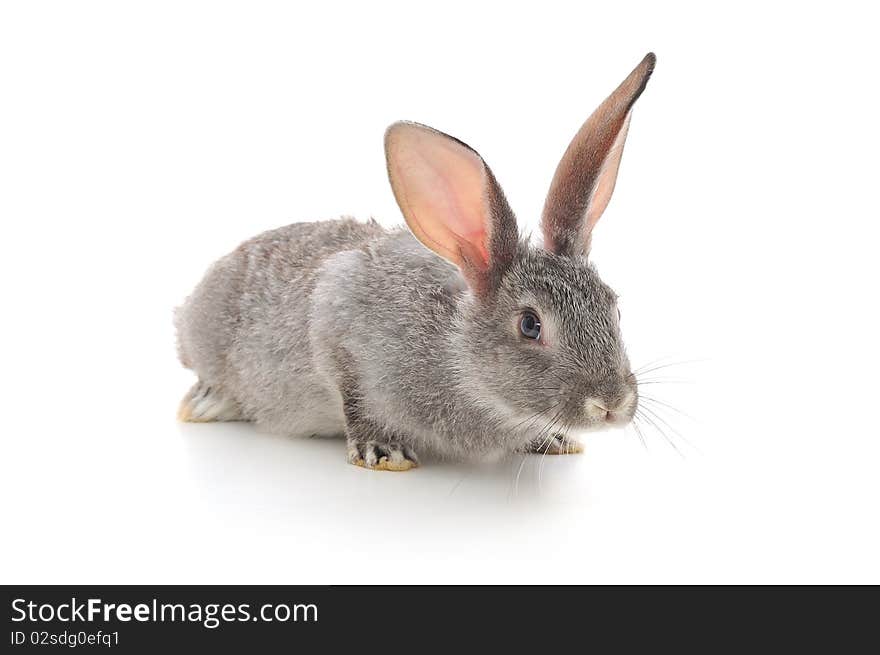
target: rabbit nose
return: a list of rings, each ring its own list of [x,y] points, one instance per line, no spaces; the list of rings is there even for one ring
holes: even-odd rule
[[[586,412],[591,418],[611,422],[618,420],[624,417],[629,409],[634,398],[634,393],[630,390],[626,390],[622,396],[613,400],[600,398],[588,398],[586,402]]]
[[[613,416],[613,411],[608,408],[603,401],[591,398],[587,400],[586,407],[586,412],[590,418],[598,420],[610,420]]]

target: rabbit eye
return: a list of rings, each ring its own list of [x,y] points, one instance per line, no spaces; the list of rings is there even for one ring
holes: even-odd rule
[[[539,339],[541,331],[541,322],[538,316],[532,312],[524,312],[519,323],[519,328],[522,335],[527,338],[533,340]]]

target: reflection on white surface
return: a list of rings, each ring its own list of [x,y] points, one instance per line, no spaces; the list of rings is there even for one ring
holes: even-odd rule
[[[586,453],[572,456],[517,456],[492,464],[424,461],[422,467],[405,473],[373,472],[346,464],[342,439],[294,439],[262,433],[246,423],[182,424],[174,420],[175,404],[189,377],[181,371],[178,389],[140,390],[152,410],[135,416],[124,403],[135,386],[108,386],[105,415],[90,418],[84,395],[71,396],[37,424],[23,419],[12,426],[22,438],[7,441],[12,456],[4,460],[4,509],[12,537],[4,542],[4,581],[57,582],[348,583],[359,582],[576,582],[749,580],[858,579],[877,572],[865,569],[877,544],[876,529],[865,513],[876,494],[874,478],[854,474],[871,463],[852,464],[845,453],[815,451],[795,433],[756,431],[706,429],[704,421],[675,423],[702,454],[682,445],[683,459],[658,435],[650,432],[647,451],[630,430],[586,434]],[[725,407],[690,389],[689,410],[722,417]],[[848,554],[830,564],[826,557],[837,551]]]

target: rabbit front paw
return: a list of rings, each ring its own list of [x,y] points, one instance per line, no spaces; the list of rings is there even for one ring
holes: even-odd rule
[[[572,454],[578,454],[582,453],[584,449],[581,443],[565,435],[559,434],[553,434],[553,435],[533,441],[525,447],[525,452],[533,453],[553,455]]]
[[[388,442],[368,441],[362,442],[349,438],[347,443],[348,447],[348,463],[373,470],[396,471],[405,471],[418,466],[418,460],[412,449],[398,442]]]

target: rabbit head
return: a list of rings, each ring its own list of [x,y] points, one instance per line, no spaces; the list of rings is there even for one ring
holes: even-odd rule
[[[416,123],[396,123],[387,130],[385,143],[389,177],[396,198],[411,231],[422,244],[458,267],[471,292],[465,295],[452,327],[462,382],[473,395],[505,415],[524,421],[541,421],[552,429],[588,429],[629,422],[637,408],[637,388],[620,334],[616,294],[604,284],[588,260],[592,229],[605,209],[613,191],[633,107],[652,72],[656,58],[650,53],[581,126],[557,167],[540,221],[544,243],[536,248],[520,238],[515,217],[491,171],[477,152],[457,139]]]

